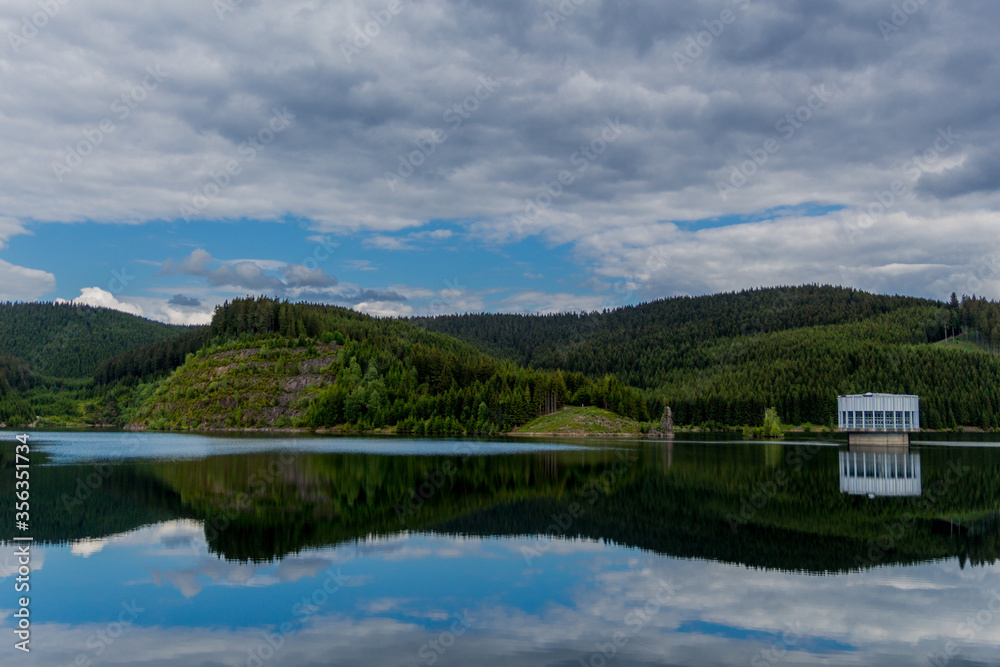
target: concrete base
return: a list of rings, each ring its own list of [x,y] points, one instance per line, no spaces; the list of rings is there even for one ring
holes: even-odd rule
[[[906,447],[909,447],[909,433],[873,432],[852,432],[848,434],[849,436],[849,446],[856,446]]]

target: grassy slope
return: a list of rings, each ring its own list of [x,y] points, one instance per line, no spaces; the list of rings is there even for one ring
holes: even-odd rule
[[[542,416],[529,423],[514,430],[514,434],[524,435],[533,434],[546,435],[591,436],[623,435],[642,436],[642,424],[634,420],[622,417],[612,412],[596,407],[566,407],[554,413]]]
[[[204,349],[192,357],[167,380],[159,386],[135,417],[137,421],[153,428],[251,428],[291,426],[294,419],[300,416],[309,397],[332,380],[329,365],[336,360],[339,347],[335,344],[319,344],[313,347],[264,347],[259,343],[249,345],[232,343],[220,348]]]

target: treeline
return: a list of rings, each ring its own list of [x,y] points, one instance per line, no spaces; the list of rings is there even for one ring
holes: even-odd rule
[[[89,377],[102,362],[118,354],[181,333],[186,328],[156,322],[113,310],[68,304],[0,302],[0,351],[22,359],[28,364],[32,373],[39,376],[75,378]]]
[[[949,309],[953,314],[949,324],[954,328],[969,332],[971,340],[981,345],[988,351],[995,352],[1000,351],[1000,304],[974,295],[970,297],[964,295],[960,303],[953,293]]]
[[[160,377],[171,372],[183,363],[188,355],[196,352],[208,341],[209,327],[194,327],[179,334],[115,356],[101,363],[95,371],[93,377],[96,384],[105,385],[120,382],[131,384]]]

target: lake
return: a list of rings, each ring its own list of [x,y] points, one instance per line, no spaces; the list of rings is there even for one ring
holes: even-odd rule
[[[721,435],[682,436],[673,442],[348,438],[80,432],[30,433],[30,526],[15,531],[15,432],[0,432],[0,510],[5,515],[0,571],[3,665],[309,666],[530,665],[1000,665],[1000,449],[991,436],[922,435],[905,454],[849,449],[845,442],[813,436],[777,443],[744,442]],[[29,596],[30,654],[15,648],[22,596]],[[28,577],[19,575],[18,537],[31,536]],[[15,592],[19,577],[31,591]]]

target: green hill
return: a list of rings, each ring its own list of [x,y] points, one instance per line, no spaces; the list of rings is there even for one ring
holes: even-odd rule
[[[25,360],[34,375],[62,378],[83,378],[92,375],[101,362],[123,352],[176,335],[187,328],[156,322],[113,310],[66,304],[36,303],[8,303],[0,303],[0,352]]]
[[[694,298],[676,298],[601,312],[544,316],[481,314],[414,319],[413,324],[458,337],[493,355],[540,369],[560,369],[592,377],[613,374],[627,384],[646,389],[672,406],[677,424],[758,424],[766,407],[774,405],[785,423],[829,423],[835,414],[837,394],[870,391],[917,393],[923,398],[924,425],[932,429],[966,425],[990,428],[1000,426],[1000,359],[986,350],[1000,349],[1000,305],[972,297],[948,304],[909,297],[875,295],[829,285],[762,289]],[[963,346],[932,345],[961,329],[970,343]]]
[[[67,304],[0,302],[0,423],[21,426],[34,422],[39,415],[44,422],[81,423],[86,419],[84,404],[95,397],[92,377],[96,370],[112,358],[157,342],[161,343],[188,331],[187,327],[168,325],[112,310]]]
[[[614,405],[622,415],[645,421],[657,406],[648,404],[638,390],[624,386],[613,377],[588,379],[579,374],[567,376],[558,371],[527,370],[509,362],[499,362],[456,338],[424,330],[405,321],[375,318],[334,306],[289,303],[262,298],[237,300],[218,309],[209,331],[210,341],[131,410],[119,411],[125,418],[153,428],[260,428],[290,426],[363,430],[391,429],[401,433],[497,433],[530,421],[540,414],[547,397],[561,404]]]

